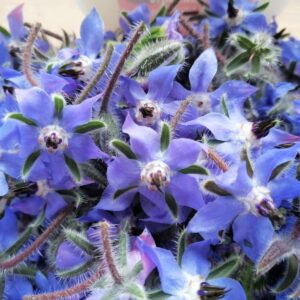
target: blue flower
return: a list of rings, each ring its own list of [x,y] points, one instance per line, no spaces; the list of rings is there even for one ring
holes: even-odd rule
[[[166,299],[179,300],[203,299],[201,297],[209,296],[212,289],[217,289],[222,295],[224,300],[230,299],[242,300],[246,299],[245,293],[240,283],[230,278],[223,278],[207,279],[211,266],[211,264],[208,258],[210,247],[208,241],[198,242],[189,245],[183,254],[181,262],[181,266],[179,266],[171,251],[157,247],[150,247],[146,245],[143,246],[144,251],[154,263],[158,269],[162,291],[171,296]]]

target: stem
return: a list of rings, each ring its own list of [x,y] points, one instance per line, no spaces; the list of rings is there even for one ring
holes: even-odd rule
[[[102,266],[100,266],[96,273],[95,273],[88,279],[79,284],[72,286],[74,287],[67,288],[63,290],[37,295],[29,295],[23,296],[22,300],[47,300],[64,299],[69,297],[73,295],[79,294],[84,292],[96,282],[104,273]]]
[[[295,241],[299,239],[300,235],[300,218],[297,218],[297,220],[295,224],[291,233],[291,240]]]
[[[41,28],[40,32],[41,30],[41,34],[42,33],[49,36],[54,38],[58,40],[63,42],[64,38],[63,40],[63,37],[58,34],[53,32],[46,29]],[[31,24],[26,22],[23,24],[27,27],[31,28],[34,26]]]
[[[32,73],[31,66],[31,61],[32,49],[37,36],[39,32],[41,27],[41,23],[36,23],[31,29],[29,36],[25,45],[23,56],[23,72],[25,76],[29,83],[33,86],[38,86],[38,82],[35,79]]]
[[[100,66],[96,72],[96,73],[92,79],[88,84],[82,91],[74,103],[74,104],[78,104],[82,103],[92,90],[94,87],[98,82],[103,75],[107,68],[111,59],[113,52],[114,48],[113,48],[112,44],[109,44],[103,62]]]
[[[206,23],[204,24],[203,33],[203,46],[204,50],[208,49],[211,45],[209,35],[209,27],[208,23]]]
[[[14,257],[6,261],[0,263],[0,270],[3,270],[10,269],[22,262],[30,256],[45,242],[46,242],[49,237],[62,223],[67,215],[72,211],[72,207],[71,206],[67,206],[56,218],[44,232],[28,247],[25,250]]]
[[[131,53],[133,49],[135,44],[136,44],[143,33],[145,28],[145,26],[143,22],[141,22],[136,29],[123,54],[120,59],[114,70],[111,78],[105,90],[104,89],[102,104],[100,111],[100,113],[103,113],[107,111],[108,104],[115,85],[120,75],[124,65],[127,59]]]
[[[173,0],[173,2],[171,3],[167,9],[166,14],[166,15],[170,15],[175,8],[179,3],[181,0]]]
[[[104,255],[107,266],[116,284],[122,284],[123,280],[116,266],[112,253],[112,249],[109,237],[109,223],[108,223],[104,221],[99,223],[100,227],[100,233],[102,241]]]
[[[229,170],[229,166],[227,164],[213,149],[209,148],[207,154],[210,159],[214,161],[217,166],[224,172],[228,171]]]
[[[170,126],[172,131],[175,132],[176,128],[181,120],[184,113],[190,103],[190,101],[191,100],[187,99],[183,101],[182,101],[180,105],[175,114],[171,120],[171,122]]]
[[[190,35],[196,39],[198,43],[202,43],[202,38],[196,30],[181,16],[180,17],[180,22],[183,27],[187,30]]]

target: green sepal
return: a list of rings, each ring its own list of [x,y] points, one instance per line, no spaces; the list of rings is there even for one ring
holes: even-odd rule
[[[90,261],[85,262],[82,264],[73,268],[62,270],[58,270],[56,271],[56,275],[62,278],[69,278],[77,276],[81,276],[85,273],[87,273],[90,271],[92,266],[93,266],[94,262],[93,260],[88,260]]]
[[[209,280],[216,278],[225,277],[229,277],[234,273],[235,273],[240,265],[241,261],[241,258],[238,256],[235,256],[231,257],[221,264],[212,269],[208,275],[207,278]]]
[[[137,159],[136,155],[134,153],[131,149],[129,145],[126,143],[120,140],[116,139],[113,139],[111,143],[114,148],[126,156],[127,158],[132,159]]]
[[[169,146],[171,139],[171,130],[168,124],[164,122],[163,123],[161,131],[160,144],[160,148],[162,152],[167,150]]]
[[[31,119],[27,118],[22,114],[20,113],[11,113],[6,116],[6,117],[12,119],[19,121],[26,124],[30,126],[37,126],[37,123]]]
[[[61,118],[62,117],[62,113],[65,105],[65,101],[63,97],[63,96],[57,94],[53,97],[55,109],[55,115],[57,118]]]
[[[45,205],[43,209],[41,212],[35,220],[35,221],[28,225],[25,230],[21,233],[16,241],[8,248],[4,251],[5,252],[0,253],[0,259],[10,256],[11,256],[17,252],[28,240],[32,234],[34,230],[40,226],[44,220],[45,218],[46,207]]]
[[[148,299],[147,295],[143,286],[134,282],[132,282],[132,283],[126,286],[125,289],[125,293],[133,297],[129,299],[134,299],[139,300],[137,299],[146,300]]]
[[[166,16],[167,9],[166,6],[162,6],[157,13],[153,19],[153,20],[150,25],[151,25],[151,28],[155,25],[156,21],[157,18],[162,16]]]
[[[81,175],[80,170],[78,165],[72,158],[65,154],[64,155],[64,159],[67,166],[69,170],[74,177],[77,182],[80,182],[81,178]]]
[[[246,50],[251,50],[256,46],[251,40],[244,36],[238,36],[237,39],[237,41],[240,47]]]
[[[229,113],[226,101],[226,98],[223,96],[222,96],[221,100],[221,104],[222,112],[225,113],[223,114],[229,118]]]
[[[131,186],[129,187],[124,189],[120,189],[116,191],[113,195],[113,200],[115,200],[122,195],[133,189],[137,188],[137,186]]]
[[[268,7],[270,3],[268,2],[267,2],[263,4],[254,9],[253,12],[260,12],[264,10]]]
[[[251,165],[253,165],[249,157],[249,155],[247,149],[243,149],[242,152],[241,159],[246,162],[246,166],[247,174],[252,178],[254,174],[253,166]]]
[[[177,261],[179,265],[181,265],[182,257],[185,251],[187,242],[187,233],[186,229],[185,229],[180,232],[177,244]]]
[[[279,284],[272,290],[277,293],[281,293],[285,291],[291,287],[298,277],[299,273],[299,263],[298,259],[296,255],[292,255],[286,259],[287,264],[287,268],[285,274],[281,277],[283,277]]]
[[[75,203],[75,207],[77,207],[77,208],[82,204],[83,200],[82,196],[77,191],[73,190],[57,190],[56,192],[62,196],[66,202],[70,203]]]
[[[280,172],[282,172],[290,165],[291,161],[287,161],[289,162],[285,162],[276,167],[272,172],[271,177],[270,175],[269,181],[273,180],[274,179],[282,173]]]
[[[76,127],[74,131],[76,133],[82,134],[90,132],[101,128],[105,127],[105,123],[101,121],[97,120],[92,120],[82,125]]]
[[[39,157],[41,153],[41,150],[38,150],[29,155],[24,164],[22,170],[22,176],[25,177],[27,176],[34,164]]]
[[[36,275],[38,271],[37,267],[36,267],[32,265],[21,264],[17,266],[13,270],[13,274],[19,276],[25,277],[29,279],[34,280],[36,279]]]
[[[119,248],[118,246],[119,254],[119,262],[123,267],[126,266],[127,262],[127,256],[129,244],[129,237],[127,232],[125,228],[128,226],[125,225],[125,226],[126,227],[120,231],[119,238]]]
[[[251,65],[251,71],[253,74],[257,74],[260,70],[261,64],[261,60],[259,55],[257,54],[255,54],[252,60]]]
[[[241,67],[249,61],[251,54],[251,53],[247,51],[238,55],[230,61],[228,65],[226,66],[226,70],[228,73],[232,73],[235,70]]]
[[[172,213],[172,216],[176,219],[178,219],[178,207],[176,202],[174,198],[171,194],[166,192],[165,195],[165,199],[166,203],[169,208],[171,213]]]
[[[192,165],[188,167],[180,170],[179,172],[185,174],[194,174],[205,175],[209,175],[209,171],[205,168],[198,165]]]
[[[94,247],[83,234],[72,229],[68,228],[67,227],[64,231],[64,232],[66,239],[70,241],[74,244],[79,248],[85,252],[90,255],[92,255],[95,253],[95,249]]]
[[[215,182],[211,181],[208,181],[204,183],[204,188],[208,191],[220,196],[230,196],[231,194],[217,185]]]
[[[148,292],[148,299],[151,300],[165,300],[169,298],[171,296],[166,294],[163,291],[159,290],[155,291],[152,291]]]
[[[0,33],[1,33],[6,37],[10,37],[11,35],[7,29],[2,26],[0,26]]]

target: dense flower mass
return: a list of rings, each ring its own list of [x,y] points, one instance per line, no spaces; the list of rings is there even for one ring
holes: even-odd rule
[[[16,300],[79,299],[97,300],[152,299],[192,300],[299,299],[300,295],[300,68],[300,42],[279,29],[275,19],[270,25],[263,13],[268,4],[250,0],[199,0],[198,11],[177,12],[177,0],[153,15],[145,3],[121,15],[119,29],[107,33],[99,13],[94,8],[82,22],[79,39],[66,32],[62,35],[51,32],[39,24],[24,23],[21,4],[8,14],[8,29],[0,27],[0,249],[1,299]]]

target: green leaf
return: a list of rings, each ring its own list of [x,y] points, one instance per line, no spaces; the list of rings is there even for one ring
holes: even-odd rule
[[[69,170],[74,177],[77,182],[79,182],[81,180],[81,176],[79,167],[77,163],[70,157],[65,154],[64,155],[64,159],[67,166]]]
[[[209,274],[207,278],[209,280],[216,278],[225,277],[230,277],[238,268],[241,262],[241,258],[238,256],[234,256],[232,257],[231,257],[227,260],[218,266],[212,269]]]
[[[261,63],[260,56],[256,54],[255,56],[254,54],[254,56],[251,63],[251,72],[254,74],[258,73],[260,70]]]
[[[240,47],[246,50],[250,50],[254,48],[256,46],[251,40],[244,36],[238,36],[238,40],[237,40]]]
[[[131,186],[129,187],[124,189],[120,189],[115,192],[113,196],[113,200],[117,199],[117,198],[131,190],[137,188],[137,186]]]
[[[23,114],[19,113],[11,113],[7,115],[7,118],[14,119],[24,123],[31,126],[37,126],[36,122],[31,119],[25,117]]]
[[[63,97],[59,95],[55,95],[54,97],[55,111],[55,115],[57,118],[61,118],[62,116],[63,108],[64,110],[65,101]]]
[[[177,260],[179,265],[181,265],[182,257],[184,252],[186,248],[187,238],[187,232],[185,229],[181,231],[179,237],[177,244]]]
[[[161,133],[160,143],[160,147],[161,151],[164,151],[168,149],[171,139],[171,130],[168,124],[164,122],[163,123]]]
[[[254,8],[253,12],[259,12],[264,10],[269,6],[269,2],[267,2],[259,6],[255,9]]]
[[[177,219],[178,217],[178,207],[176,202],[174,198],[171,194],[166,192],[165,195],[165,199],[166,203],[168,206],[174,218]]]
[[[287,259],[287,268],[286,272],[283,276],[283,278],[276,288],[274,290],[275,292],[280,293],[286,291],[295,281],[298,277],[299,269],[299,263],[298,259],[296,255],[293,255],[288,258]]]
[[[132,159],[137,159],[136,155],[134,153],[131,149],[129,145],[126,143],[120,140],[116,139],[113,139],[111,143],[114,148],[126,156],[127,158]]]
[[[217,185],[215,182],[211,181],[207,181],[204,185],[204,188],[209,191],[220,196],[230,196],[231,194]]]
[[[238,55],[230,61],[226,68],[226,70],[229,74],[230,73],[239,68],[245,64],[249,61],[251,55],[250,52],[246,51]]]
[[[0,33],[1,33],[6,37],[10,37],[11,36],[8,30],[1,26],[0,27]]]
[[[78,126],[75,128],[75,132],[81,134],[87,133],[95,130],[98,129],[105,127],[105,123],[101,122],[103,121],[96,120],[92,120],[82,125]]]
[[[32,167],[36,161],[39,157],[41,153],[41,150],[38,150],[29,155],[29,156],[26,160],[23,166],[22,173],[23,177],[26,177],[30,171]]]
[[[84,235],[83,233],[79,232],[69,228],[64,229],[64,233],[66,237],[66,239],[70,241],[85,252],[90,255],[93,255],[95,251],[95,249],[94,247]]]
[[[198,165],[192,165],[188,167],[180,170],[179,172],[185,174],[194,174],[205,175],[209,175],[209,171],[205,168]]]
[[[229,118],[229,113],[226,101],[226,98],[223,96],[222,95],[221,102],[221,107],[224,114],[225,115]]]

